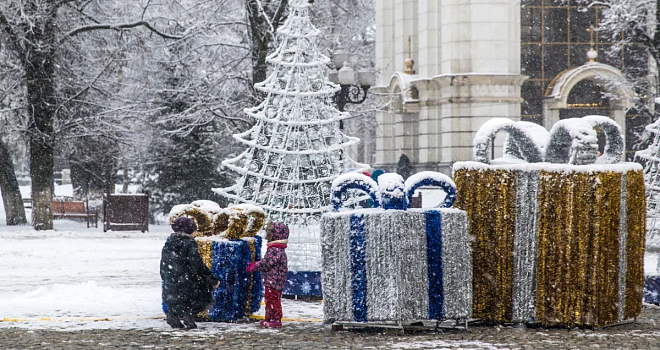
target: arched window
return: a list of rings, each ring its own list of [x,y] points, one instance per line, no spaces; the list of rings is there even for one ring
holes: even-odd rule
[[[603,95],[603,90],[601,86],[592,80],[582,80],[576,84],[571,90],[568,97],[566,108],[560,110],[560,119],[577,118],[589,115],[599,115],[610,116],[610,100]]]

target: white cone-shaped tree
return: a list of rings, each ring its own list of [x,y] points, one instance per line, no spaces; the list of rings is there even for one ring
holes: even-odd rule
[[[644,170],[643,171],[646,188],[647,212],[647,237],[652,240],[660,231],[660,201],[660,120],[654,121],[654,123],[647,125],[645,129],[652,134],[653,140],[647,149],[636,152],[635,157],[637,161],[641,160],[645,162]],[[660,257],[656,267],[656,271],[660,272]]]
[[[653,141],[647,149],[636,152],[635,157],[639,160],[645,161],[645,166],[643,171],[646,185],[647,205],[647,230],[651,237],[655,236],[658,232],[659,227],[656,227],[656,223],[660,217],[660,120],[648,125],[645,129],[652,134]],[[658,265],[660,268],[660,259]]]
[[[256,84],[255,88],[265,93],[265,100],[256,107],[246,109],[245,112],[256,120],[254,127],[233,137],[248,147],[240,156],[221,162],[224,166],[238,173],[240,177],[233,187],[212,189],[217,193],[240,203],[254,204],[265,209],[270,220],[287,223],[291,229],[289,241],[289,267],[293,271],[316,270],[320,268],[319,220],[322,213],[331,210],[330,193],[332,180],[350,168],[361,169],[369,166],[356,163],[343,151],[360,140],[343,134],[339,128],[339,121],[351,117],[348,113],[339,112],[333,104],[332,97],[341,87],[328,81],[326,74],[326,65],[330,62],[329,58],[321,54],[316,44],[316,38],[321,32],[311,24],[308,14],[309,0],[290,0],[288,20],[278,29],[278,48],[266,59],[273,69],[265,81]]]

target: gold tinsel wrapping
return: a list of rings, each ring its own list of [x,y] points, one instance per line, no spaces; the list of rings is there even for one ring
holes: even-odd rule
[[[253,285],[253,273],[250,273],[248,279],[249,277],[249,284],[248,288],[247,299],[245,307],[245,315],[249,315],[250,313],[250,308],[252,300],[253,295],[252,291]],[[254,239],[249,239],[251,240],[248,240],[250,252],[251,253],[250,258],[250,262],[254,262],[256,257],[255,244]]]
[[[204,236],[208,236],[212,235],[213,223],[209,216],[206,212],[202,211],[195,207],[187,209],[183,212],[183,215],[186,215],[192,218],[196,223],[198,227],[198,231]]]
[[[227,230],[229,226],[229,216],[228,214],[223,212],[224,213],[217,214],[214,221],[213,225],[213,229],[212,231],[214,235],[218,235],[223,232]]]
[[[196,315],[196,318],[204,320],[208,320],[210,319],[209,312],[206,310],[205,310]]]
[[[638,316],[641,312],[643,293],[643,263],[645,244],[646,222],[646,206],[645,185],[642,172],[641,170],[627,172],[627,242],[626,246],[627,258],[625,301],[624,318],[626,319]]]
[[[212,246],[213,242],[209,240],[199,240],[198,238],[197,242],[200,255],[205,265],[212,271],[213,271],[212,266]]]
[[[212,246],[213,242],[208,240],[203,240],[195,239],[198,245],[198,249],[201,257],[205,265],[212,271]],[[204,320],[208,320],[210,317],[207,311],[203,311],[196,315],[197,318]]]
[[[578,326],[587,325],[597,327],[617,322],[619,311],[619,294],[620,214],[622,174],[618,172],[576,172],[549,170],[539,172],[538,195],[538,219],[535,291],[535,321],[541,325]],[[457,190],[456,207],[467,211],[472,239],[473,261],[473,315],[489,321],[506,322],[511,320],[513,277],[513,239],[515,232],[515,177],[512,171],[490,169],[482,170],[458,169],[454,174]],[[627,261],[624,318],[630,318],[640,314],[643,288],[643,264],[645,221],[645,207],[644,184],[641,171],[630,171],[627,175]]]
[[[600,271],[594,273],[597,285],[596,296],[590,295],[593,304],[598,310],[598,318],[594,326],[599,326],[616,323],[618,318],[619,286],[620,220],[621,173],[609,172],[598,173],[599,186],[597,188],[595,208],[600,213],[595,216],[594,240],[597,240],[599,254],[598,261],[593,263]]]
[[[619,212],[621,173],[607,172],[596,175],[587,173],[570,173],[541,171],[539,175],[539,217],[536,290],[536,319],[539,324],[568,326],[583,325],[598,326],[616,322],[618,311]]]
[[[550,275],[554,274],[556,283],[561,283],[563,278],[567,278],[566,285],[558,288],[565,288],[565,290],[553,291],[551,285],[546,286],[549,293],[563,293],[564,299],[558,298],[559,307],[554,308],[555,314],[545,319],[548,324],[556,324],[552,320],[560,319],[559,324],[568,325],[578,325],[592,323],[595,315],[592,309],[586,307],[589,303],[585,300],[585,296],[590,294],[586,292],[588,287],[593,287],[594,280],[588,276],[590,263],[588,253],[592,240],[590,233],[593,226],[592,219],[595,214],[594,207],[596,192],[594,185],[596,177],[592,174],[582,173],[573,173],[567,174],[555,173],[555,177],[560,176],[562,183],[562,190],[570,197],[570,201],[566,203],[558,202],[552,204],[556,206],[563,206],[567,208],[564,212],[566,216],[562,218],[561,224],[551,221],[545,225],[551,230],[544,232],[551,235],[545,239],[552,239],[552,226],[556,225],[566,229],[566,235],[563,239],[555,238],[555,242],[547,242],[555,245],[563,243],[563,248],[567,250],[567,259],[562,261],[562,267],[566,269],[566,274],[550,269],[544,272]],[[548,308],[552,309],[555,305],[549,303]],[[551,220],[552,211],[547,214]],[[549,186],[553,186],[552,182],[547,184]],[[538,236],[540,241],[540,231]],[[550,201],[553,199],[545,198]]]
[[[516,180],[514,171],[496,170],[474,170],[460,169],[454,175],[454,180],[457,186],[457,199],[455,207],[464,210],[468,213],[469,226],[472,237],[473,273],[473,316],[489,321],[507,322],[512,320],[513,300],[513,249],[515,229],[516,197]]]
[[[240,239],[243,235],[247,228],[249,220],[249,216],[242,212],[242,209],[236,208],[231,208],[229,214],[229,225],[225,233],[225,237],[230,240]]]
[[[562,322],[559,307],[555,307],[561,298],[556,295],[557,291],[563,290],[556,283],[570,282],[565,280],[557,281],[558,277],[567,279],[568,277],[554,271],[562,264],[557,259],[562,256],[556,242],[566,238],[566,231],[571,229],[570,224],[567,220],[573,214],[565,210],[574,199],[570,190],[569,181],[564,181],[561,173],[541,171],[539,175],[538,196],[539,205],[537,241],[537,248],[536,299],[535,311],[537,322],[544,324]],[[580,218],[575,222],[585,222]]]
[[[248,214],[251,218],[248,229],[246,229],[244,233],[241,237],[252,237],[256,236],[258,232],[262,229],[265,223],[266,215],[262,212],[254,212],[254,211]]]

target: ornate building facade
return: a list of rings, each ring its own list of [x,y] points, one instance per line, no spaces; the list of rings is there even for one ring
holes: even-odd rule
[[[389,102],[386,108],[376,113],[378,124],[375,167],[394,170],[400,157],[405,154],[418,170],[434,170],[449,173],[453,162],[472,159],[472,141],[475,133],[486,120],[497,117],[536,122],[549,129],[560,119],[596,114],[607,115],[616,120],[626,132],[628,143],[627,151],[633,152],[634,134],[647,121],[629,110],[632,105],[633,92],[616,81],[623,81],[621,68],[627,65],[639,66],[638,74],[646,75],[644,55],[634,47],[624,50],[619,57],[610,57],[605,52],[610,45],[591,28],[598,27],[599,7],[580,7],[556,0],[524,0],[520,2],[504,0],[379,0],[375,2],[377,30],[376,51],[376,66],[379,76],[374,92],[386,96]],[[493,146],[494,156],[501,152],[501,137]],[[604,98],[601,92],[607,92],[611,98]]]

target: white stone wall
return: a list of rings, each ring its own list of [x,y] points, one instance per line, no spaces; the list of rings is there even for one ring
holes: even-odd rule
[[[394,4],[395,0],[375,0],[377,36],[376,43],[376,70],[378,78],[377,85],[385,86],[389,83],[392,75],[395,70],[394,66],[395,62],[394,45],[395,40],[394,35],[394,29],[395,25],[394,16]]]
[[[441,56],[442,69],[440,74],[471,73],[493,73],[520,74],[520,6],[519,2],[507,0],[441,0],[442,5],[440,18]]]
[[[418,30],[419,56],[417,68],[419,75],[425,77],[431,77],[441,73],[440,57],[441,57],[440,27],[441,1],[435,0],[419,0],[418,10],[419,18],[418,22],[419,26]]]
[[[394,30],[395,35],[394,40],[395,53],[394,64],[395,71],[405,71],[404,63],[411,52],[413,60],[418,61],[418,35],[419,31],[418,26],[418,4],[419,0],[395,0],[394,23],[395,23]],[[411,51],[409,51],[409,38],[412,38],[411,45]]]
[[[379,126],[377,133],[376,167],[392,168],[402,153],[408,155],[413,163],[424,169],[448,170],[452,162],[472,159],[472,140],[479,127],[487,120],[494,117],[506,117],[516,120],[520,119],[520,86],[524,80],[520,75],[520,3],[507,0],[376,0],[377,32],[376,46],[380,91],[392,93],[402,88],[404,92],[403,102],[388,112],[384,111],[377,114]],[[418,74],[411,76],[402,74],[405,60],[408,56],[408,36],[413,37],[412,54]],[[497,138],[496,153],[501,153],[502,139]],[[410,95],[411,87],[419,91],[419,98]]]

